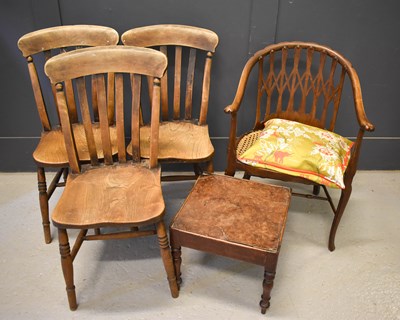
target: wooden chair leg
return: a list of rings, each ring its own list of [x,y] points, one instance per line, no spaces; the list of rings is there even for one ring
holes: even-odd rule
[[[166,272],[172,297],[176,299],[179,295],[179,291],[177,282],[173,263],[170,249],[168,239],[166,232],[165,225],[163,221],[159,221],[156,226],[159,245],[160,247],[161,255]]]
[[[45,243],[48,244],[52,242],[51,236],[49,216],[49,209],[47,189],[45,171],[43,167],[38,167],[37,170],[38,187],[39,195],[39,202],[42,219],[43,231],[44,233]]]
[[[334,244],[336,232],[341,219],[348,202],[352,191],[352,187],[351,185],[345,187],[347,188],[342,190],[340,199],[336,210],[334,219],[331,227],[329,239],[329,246],[328,246],[330,251],[334,251],[335,249],[335,244]]]
[[[227,168],[224,173],[224,174],[228,176],[232,176],[232,178],[235,174],[235,170],[231,169],[229,169]]]
[[[228,145],[227,160],[227,165],[225,171],[225,175],[232,176],[234,176],[236,171],[236,151],[232,152],[231,150],[235,150],[235,147],[230,145]],[[232,139],[232,138],[233,137],[229,138]]]
[[[243,179],[250,180],[251,176],[251,175],[246,172],[245,172],[243,176]]]
[[[75,289],[73,275],[73,268],[72,257],[70,252],[70,248],[67,231],[64,229],[58,229],[59,241],[59,248],[61,257],[61,261],[62,269],[65,281],[68,300],[70,309],[73,311],[77,309],[77,305]]]
[[[320,191],[320,188],[322,188],[318,185],[314,185],[313,188],[313,195],[317,195],[315,196],[319,195]]]
[[[215,173],[214,172],[213,160],[211,160],[207,162],[206,167],[206,172],[209,174]]]
[[[201,176],[203,173],[203,171],[199,163],[194,163],[193,166],[193,170],[196,177]]]
[[[69,168],[64,168],[63,173],[63,179],[64,183],[66,183],[68,175],[69,175]]]

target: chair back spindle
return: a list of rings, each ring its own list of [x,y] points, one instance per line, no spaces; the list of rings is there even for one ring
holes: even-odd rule
[[[92,128],[92,120],[90,114],[90,109],[87,94],[85,80],[83,77],[77,79],[77,84],[78,96],[80,104],[82,116],[82,121],[84,126],[86,138],[90,159],[92,165],[97,165],[98,161],[96,145],[94,135]]]
[[[140,118],[139,120],[140,114],[139,110],[140,108],[140,102],[141,80],[141,76],[135,75],[131,77],[132,83],[132,93],[133,97],[132,104],[131,128],[132,146],[131,154],[134,161],[140,161]]]
[[[117,74],[115,77],[115,102],[117,134],[118,148],[118,159],[120,163],[124,163],[127,161],[126,152],[125,136],[124,113],[124,96],[123,75]]]

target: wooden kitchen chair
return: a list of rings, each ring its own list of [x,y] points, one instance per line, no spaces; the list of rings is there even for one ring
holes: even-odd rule
[[[70,309],[75,310],[77,306],[73,275],[73,261],[81,245],[84,240],[119,239],[147,236],[157,234],[163,262],[166,270],[172,296],[178,297],[178,289],[167,236],[163,219],[165,208],[161,187],[161,171],[157,159],[160,103],[160,80],[167,66],[167,58],[162,54],[152,49],[117,46],[108,47],[104,46],[78,50],[54,57],[47,62],[45,70],[57,92],[56,95],[71,172],[68,177],[64,191],[52,214],[52,222],[58,229],[62,268],[65,279]],[[153,77],[152,106],[152,116],[150,128],[150,156],[148,160],[142,160],[140,152],[139,127],[139,106],[142,75]],[[84,129],[83,135],[86,140],[90,157],[90,164],[83,165],[78,155],[76,133],[73,129],[74,123],[69,109],[76,106],[71,105],[65,83],[74,82],[75,94],[78,98],[77,108],[82,116]],[[113,156],[107,97],[114,88],[118,159],[114,161]],[[94,136],[97,126],[93,121],[92,100],[98,102],[99,127],[104,155],[104,163],[100,162]],[[126,155],[125,126],[131,122],[131,159]],[[81,229],[71,252],[68,240],[67,229]],[[106,86],[110,72],[115,75],[115,86]],[[121,227],[122,232],[104,232],[103,227]],[[125,81],[132,82],[133,91],[123,89]],[[96,87],[95,93],[90,89],[91,79],[95,80]],[[94,233],[89,235],[88,229],[95,229]]]
[[[367,119],[364,109],[359,79],[350,62],[337,52],[325,46],[313,43],[299,42],[286,42],[270,45],[254,54],[246,64],[243,70],[235,97],[231,105],[225,107],[225,112],[231,115],[231,123],[226,174],[233,176],[238,169],[245,172],[244,178],[255,176],[314,185],[313,194],[305,196],[328,201],[334,213],[334,217],[329,236],[329,248],[332,252],[335,248],[334,240],[339,223],[352,192],[352,181],[356,172],[362,141],[365,131],[373,131],[374,127]],[[334,133],[338,112],[346,78],[349,82],[357,121],[354,124],[356,140],[353,142]],[[335,207],[326,187],[341,188],[340,200]],[[244,101],[245,92],[250,90],[251,84],[255,83],[256,91],[251,101]],[[238,134],[238,125],[248,128]],[[318,196],[321,185],[326,196]],[[251,78],[252,71],[256,74]],[[252,96],[245,94],[248,99]]]
[[[38,145],[33,153],[33,157],[37,167],[39,198],[45,242],[50,244],[51,238],[49,215],[49,200],[57,186],[65,186],[65,179],[68,172],[68,160],[54,99],[45,99],[47,89],[51,92],[50,84],[46,76],[42,76],[45,62],[51,57],[65,51],[82,47],[108,45],[116,45],[119,40],[119,35],[114,29],[102,26],[86,25],[71,25],[69,26],[60,26],[39,30],[26,34],[19,39],[18,46],[27,62],[35,100],[42,127],[42,132]],[[71,116],[76,134],[78,154],[81,160],[90,160],[88,149],[83,135],[84,127],[81,123],[75,108],[70,108]],[[58,171],[48,187],[46,181],[45,168],[57,168]],[[72,88],[66,82],[66,87],[71,104],[75,104],[75,98],[71,93]],[[96,142],[100,145],[100,130],[96,129],[94,134]],[[101,148],[98,148],[99,158],[103,157]],[[114,120],[110,110],[110,123]],[[115,129],[112,133],[113,140],[115,140]],[[64,182],[60,182],[60,178],[64,175]],[[110,109],[114,107],[109,103]],[[51,118],[56,121],[52,123]],[[113,98],[110,96],[110,103]],[[97,116],[94,121],[98,121]]]
[[[180,175],[163,177],[163,180],[189,179],[198,176],[202,171],[201,163],[205,163],[208,172],[213,172],[213,163],[214,149],[209,136],[207,118],[209,99],[212,58],[218,43],[218,36],[210,30],[184,25],[154,25],[136,28],[126,31],[121,37],[123,45],[157,48],[168,57],[169,69],[161,81],[161,102],[162,106],[160,127],[159,156],[160,162],[167,163],[179,162],[184,163],[193,163],[195,175],[191,176]],[[145,116],[141,128],[142,156],[149,158],[149,126]],[[143,115],[149,114],[143,107]],[[171,98],[168,93],[173,93]]]

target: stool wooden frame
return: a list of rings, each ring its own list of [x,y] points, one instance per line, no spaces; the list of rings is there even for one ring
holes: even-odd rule
[[[170,235],[171,247],[178,284],[182,284],[181,273],[181,246],[186,247],[264,266],[263,294],[260,302],[261,310],[263,314],[270,305],[271,292],[276,271],[277,263],[285,227],[291,194],[288,188],[270,185],[218,175],[211,175],[200,177],[179,211],[174,218],[170,226]]]

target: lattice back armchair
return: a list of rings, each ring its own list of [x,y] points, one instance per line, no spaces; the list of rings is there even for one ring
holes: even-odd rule
[[[219,41],[218,36],[211,30],[191,26],[167,24],[169,25],[156,25],[134,28],[123,33],[121,38],[124,45],[156,48],[168,57],[169,68],[161,81],[161,101],[162,105],[160,129],[160,143],[159,158],[162,163],[193,163],[196,178],[202,171],[201,163],[206,164],[208,172],[213,172],[213,166],[212,159],[215,152],[209,136],[207,121],[211,75],[212,58]],[[142,124],[141,130],[142,148],[142,153],[146,158],[148,155],[148,142],[149,131],[145,120]],[[194,177],[181,174],[177,176],[164,176],[164,180],[186,179]]]
[[[68,25],[42,29],[23,35],[18,41],[18,47],[26,59],[35,100],[42,127],[41,137],[32,157],[37,165],[37,170],[40,207],[44,232],[45,242],[50,244],[51,238],[49,215],[49,201],[56,187],[65,185],[65,182],[60,182],[61,176],[64,175],[64,181],[68,172],[68,159],[61,130],[60,123],[56,109],[55,98],[46,101],[46,88],[55,95],[55,89],[51,88],[47,77],[41,75],[44,69],[44,63],[53,56],[63,52],[85,47],[109,45],[116,45],[119,40],[119,34],[113,29],[108,27],[92,25]],[[80,122],[76,109],[71,107],[70,111],[72,120],[74,124],[74,129],[77,133],[77,146],[80,158],[87,161],[90,159],[87,146],[83,137],[83,126]],[[47,188],[45,168],[57,168],[57,173]],[[71,85],[66,82],[66,88],[72,107],[76,104]],[[110,121],[113,122],[113,111],[112,96],[109,97]],[[96,142],[100,145],[100,135],[98,129],[95,133]],[[102,157],[102,149],[98,148],[100,157]],[[98,121],[97,110],[95,120]],[[56,114],[55,118],[50,116]]]
[[[161,170],[158,164],[158,144],[160,101],[160,79],[167,68],[167,59],[163,54],[152,49],[120,46],[103,46],[94,48],[81,49],[54,57],[46,63],[45,70],[57,92],[56,95],[71,172],[68,177],[65,188],[52,214],[52,222],[58,229],[61,262],[65,280],[70,309],[75,310],[77,306],[73,276],[73,261],[84,240],[126,239],[157,234],[162,258],[166,271],[172,297],[178,297],[178,290],[164,222],[165,205],[161,188]],[[153,76],[152,118],[150,128],[150,158],[143,162],[140,152],[139,125],[139,105],[142,80],[143,76]],[[73,122],[69,111],[72,106],[65,86],[69,81],[73,82],[74,95],[78,97],[77,105],[84,127],[84,137],[87,143],[90,156],[90,164],[86,164],[79,158],[76,143],[76,135],[73,129]],[[107,98],[110,94],[109,90],[113,90],[115,101],[115,117],[117,136],[118,158],[113,157],[110,125]],[[100,161],[94,137],[96,125],[93,119],[93,103],[94,99],[97,104],[104,162]],[[66,229],[78,229],[80,232],[71,251]],[[132,157],[127,156],[126,149],[125,129],[130,132]],[[113,74],[114,86],[108,86],[109,74]],[[124,83],[132,83],[133,90],[124,90]],[[94,79],[96,90],[92,90],[92,79]],[[96,229],[93,234],[88,234],[88,229]]]
[[[231,123],[226,174],[233,176],[236,170],[245,171],[244,178],[255,176],[314,185],[313,194],[305,196],[329,201],[334,213],[329,239],[329,250],[335,250],[334,240],[339,223],[352,192],[352,181],[356,171],[364,132],[374,130],[374,125],[370,123],[365,114],[359,79],[350,62],[337,52],[325,46],[314,43],[300,42],[284,42],[271,45],[255,53],[248,61],[243,70],[235,97],[231,105],[225,107],[225,112],[231,115]],[[354,143],[334,133],[346,77],[351,86],[356,117],[354,123],[357,133]],[[243,100],[250,88],[248,84],[252,71],[258,72],[256,97],[254,105]],[[341,188],[340,200],[335,207],[326,186]],[[253,117],[252,127],[244,130],[245,134],[238,134],[239,119],[248,119]],[[319,190],[322,185],[326,197],[319,196]]]

